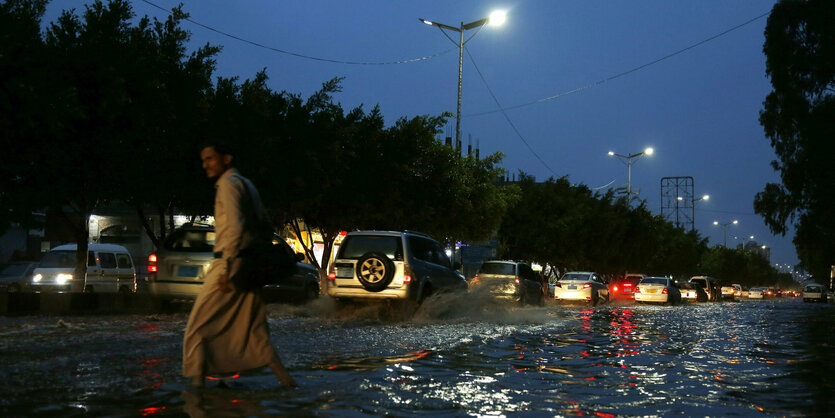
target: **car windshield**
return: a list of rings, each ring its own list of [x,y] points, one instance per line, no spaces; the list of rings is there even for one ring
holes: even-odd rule
[[[353,235],[345,238],[340,248],[338,258],[343,259],[359,259],[368,253],[376,252],[384,254],[391,259],[395,260],[402,261],[403,257],[402,241],[399,236],[383,236]]]
[[[586,273],[567,273],[559,280],[562,281],[589,281],[591,275]]]
[[[811,293],[820,293],[821,291],[821,287],[817,286],[808,286],[805,291]]]
[[[169,251],[188,252],[213,252],[215,242],[216,234],[213,229],[181,229],[172,233],[166,240],[164,244],[164,248]]]
[[[479,274],[511,275],[515,275],[515,265],[507,263],[493,263],[487,262],[482,265],[479,271]]]
[[[16,264],[11,264],[5,267],[0,273],[0,277],[4,277],[19,276],[24,274],[29,265],[28,263],[20,263]]]
[[[703,287],[707,287],[707,283],[706,279],[691,279],[691,283],[697,284]]]
[[[43,268],[52,268],[75,267],[76,263],[76,251],[72,250],[61,250],[59,251],[51,251],[46,253],[41,260],[39,266]]]
[[[641,284],[656,284],[667,285],[667,280],[662,278],[646,278],[641,281]]]

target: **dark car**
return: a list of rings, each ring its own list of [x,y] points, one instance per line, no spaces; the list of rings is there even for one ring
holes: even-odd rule
[[[610,298],[614,300],[621,299],[634,300],[634,292],[640,281],[646,277],[644,274],[626,274],[623,276],[614,278],[609,285],[609,292]]]
[[[478,272],[469,285],[471,290],[477,290],[481,287],[486,288],[489,293],[496,298],[516,301],[521,305],[528,304],[542,306],[544,301],[543,287],[538,274],[534,272],[528,263],[514,261],[492,260],[483,263]]]
[[[20,292],[26,290],[31,282],[34,270],[38,266],[38,262],[26,261],[14,262],[4,265],[0,271],[0,291],[5,291],[10,293],[15,292]]]

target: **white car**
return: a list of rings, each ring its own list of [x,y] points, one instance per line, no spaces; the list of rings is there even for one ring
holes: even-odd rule
[[[558,302],[567,301],[588,302],[595,305],[602,301],[609,301],[609,291],[607,285],[603,283],[603,279],[596,273],[592,272],[567,272],[554,285],[554,299]]]
[[[749,289],[748,294],[748,298],[751,299],[763,299],[764,297],[764,292],[763,288],[755,288],[757,287]]]
[[[642,303],[650,302],[655,303],[669,303],[673,304],[681,302],[682,297],[680,292],[671,279],[664,277],[648,277],[641,280],[634,291],[635,302]]]
[[[828,296],[825,287],[820,284],[816,283],[809,283],[804,287],[803,296],[803,302],[826,302]]]

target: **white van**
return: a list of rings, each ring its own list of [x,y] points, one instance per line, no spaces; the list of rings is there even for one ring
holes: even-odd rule
[[[127,249],[121,245],[92,243],[88,245],[88,256],[87,277],[85,291],[107,293],[124,292],[136,292],[136,274],[133,261]],[[34,271],[29,290],[45,292],[69,292],[73,290],[74,272],[76,265],[77,244],[66,244],[54,248],[43,255],[38,267]]]

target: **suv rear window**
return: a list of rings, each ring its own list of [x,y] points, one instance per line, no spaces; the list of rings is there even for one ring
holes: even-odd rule
[[[643,279],[640,283],[645,284],[658,284],[667,285],[667,281],[666,279],[656,278],[645,278],[647,279]]]
[[[704,288],[707,287],[707,283],[706,279],[691,279],[691,283],[693,283],[698,284]]]
[[[499,263],[488,263],[490,262],[482,264],[478,274],[485,274],[508,275],[515,275],[515,264]]]
[[[341,245],[339,251],[337,258],[344,259],[358,259],[367,253],[372,252],[376,252],[384,254],[392,260],[403,261],[403,256],[402,239],[398,236],[383,236],[361,235],[356,235],[352,236],[347,236]]]
[[[587,281],[591,280],[591,275],[589,274],[567,273],[559,280],[562,281]]]
[[[164,248],[169,251],[190,252],[213,252],[215,242],[216,234],[213,230],[184,230],[180,229],[172,233],[166,240],[164,244]]]

